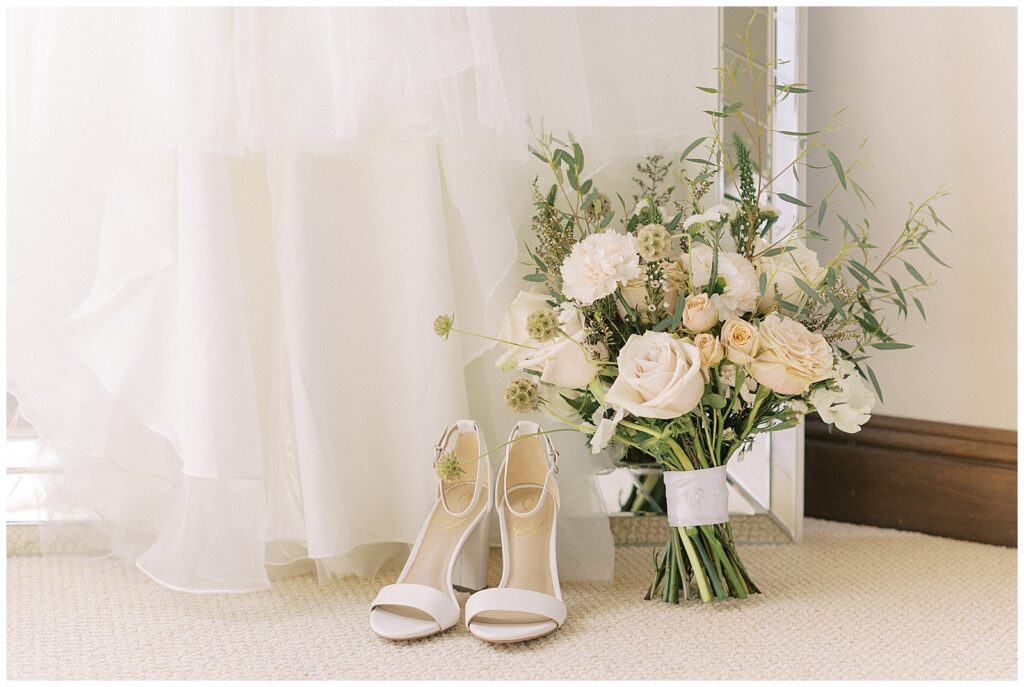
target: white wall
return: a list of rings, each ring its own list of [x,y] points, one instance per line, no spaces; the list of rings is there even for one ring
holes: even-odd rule
[[[832,147],[843,160],[851,159],[858,144],[866,137],[868,168],[857,173],[861,184],[878,204],[869,214],[878,245],[887,245],[902,227],[908,200],[921,200],[944,183],[952,194],[935,205],[955,234],[937,233],[928,244],[954,268],[950,272],[922,255],[913,261],[939,278],[939,285],[923,299],[929,318],[924,324],[917,315],[895,326],[898,340],[916,344],[912,350],[880,352],[874,363],[887,401],[876,412],[895,416],[1010,429],[1016,429],[1016,375],[1017,137],[1016,10],[1012,8],[813,8],[809,10],[808,81],[814,92],[808,99],[808,127],[818,129],[834,111],[846,105],[842,130],[833,134]],[[810,185],[809,197],[817,199],[833,180],[821,174]],[[854,212],[855,199],[845,205]]]

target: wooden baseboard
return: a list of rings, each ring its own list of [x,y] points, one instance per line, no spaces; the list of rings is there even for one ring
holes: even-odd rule
[[[1017,432],[875,415],[859,433],[851,435],[830,428],[815,417],[807,416],[805,446],[805,510],[806,516],[921,532],[965,540],[1010,546],[1017,545]]]

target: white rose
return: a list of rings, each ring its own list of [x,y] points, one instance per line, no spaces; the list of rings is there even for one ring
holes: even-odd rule
[[[820,266],[816,252],[806,247],[803,241],[795,240],[788,244],[793,250],[769,257],[758,258],[757,272],[767,274],[767,284],[764,295],[758,300],[758,311],[764,313],[771,309],[779,298],[799,307],[807,297],[795,280],[799,278],[813,288],[817,288],[826,276],[827,270]]]
[[[663,419],[675,418],[689,412],[698,405],[704,390],[700,353],[692,343],[676,338],[665,332],[649,331],[642,335],[631,335],[618,355],[618,376],[606,395],[606,403],[622,408],[636,416]]]
[[[718,323],[718,312],[710,297],[705,293],[688,296],[685,300],[682,322],[685,328],[696,333],[706,332]]]
[[[868,420],[876,401],[875,395],[859,375],[853,374],[843,379],[837,392],[823,387],[812,391],[809,398],[823,421],[834,425],[843,432],[857,433]]]
[[[563,304],[558,313],[559,326],[564,335],[560,334],[550,341],[533,350],[526,350],[518,365],[521,369],[541,372],[540,380],[563,388],[579,389],[586,387],[593,379],[597,372],[597,366],[584,343],[587,333],[580,314],[577,309],[569,304]]]
[[[754,311],[760,293],[757,274],[752,264],[741,255],[734,252],[718,251],[717,277],[722,279],[725,285],[722,293],[716,293],[711,297],[716,307],[720,320],[726,320],[744,313]],[[712,248],[698,244],[691,247],[688,261],[695,289],[706,288],[709,284],[714,254]]]
[[[589,236],[577,243],[562,265],[563,293],[568,297],[587,305],[614,292],[617,287],[641,276],[640,260],[635,237],[607,230]]]
[[[727,353],[727,357],[731,362],[743,365],[749,364],[757,353],[759,342],[759,330],[749,323],[739,318],[732,318],[723,325],[721,332],[721,339]]]
[[[697,335],[694,339],[694,345],[700,350],[702,365],[707,368],[715,366],[724,359],[725,352],[724,348],[718,337],[706,332]]]
[[[543,294],[526,292],[521,291],[511,303],[506,306],[504,318],[500,331],[499,338],[510,343],[506,344],[507,351],[500,356],[496,365],[503,370],[507,370],[517,367],[522,359],[534,349],[539,348],[541,344],[529,336],[526,325],[528,316],[534,312],[548,308],[548,296]]]
[[[808,330],[801,324],[787,317],[771,314],[762,321],[759,330],[760,339],[759,352],[750,365],[751,374],[759,382],[779,394],[790,395],[805,393],[812,383],[829,378],[832,374],[833,354],[826,340],[819,334]]]

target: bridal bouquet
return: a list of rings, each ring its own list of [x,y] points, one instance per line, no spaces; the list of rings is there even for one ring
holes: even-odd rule
[[[578,142],[541,133],[531,151],[548,168],[555,182],[545,191],[534,181],[535,210],[526,289],[508,305],[498,340],[506,347],[498,365],[522,373],[505,388],[506,403],[519,412],[542,410],[574,430],[587,434],[594,454],[614,443],[643,452],[664,469],[669,527],[665,549],[654,556],[655,576],[647,595],[673,603],[690,596],[692,583],[703,602],[758,593],[737,552],[728,520],[727,462],[750,446],[756,434],[792,428],[810,411],[844,432],[858,432],[882,393],[868,361],[873,352],[910,347],[893,339],[886,319],[925,309],[916,294],[931,283],[909,259],[920,252],[938,260],[925,241],[942,223],[929,199],[911,207],[905,225],[893,244],[882,251],[870,241],[867,219],[857,222],[829,211],[829,201],[839,190],[852,190],[865,209],[871,201],[852,176],[855,164],[845,165],[821,141],[833,124],[818,132],[781,132],[801,139],[798,157],[768,178],[759,174],[762,153],[754,142],[765,139],[766,130],[723,140],[721,122],[744,111],[740,100],[711,114],[713,133],[692,143],[675,158],[652,156],[637,165],[637,192],[630,203],[619,196],[619,211],[586,173],[584,152]],[[831,175],[831,189],[815,204],[772,190],[782,174],[817,170]],[[827,239],[818,229],[830,222],[843,235],[832,257],[824,262],[805,242]],[[803,218],[784,228],[772,201],[800,207]],[[809,91],[802,84],[776,85],[771,103]],[[704,202],[717,179],[727,188],[725,204]],[[435,322],[436,333],[446,338],[455,329],[452,315],[442,315]],[[813,165],[812,151],[824,160]]]

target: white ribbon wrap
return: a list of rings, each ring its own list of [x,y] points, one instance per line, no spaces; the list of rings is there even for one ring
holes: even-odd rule
[[[713,468],[678,471],[664,471],[664,479],[668,511],[668,522],[671,527],[684,527],[721,523],[729,521],[728,502],[728,493],[725,465]]]

